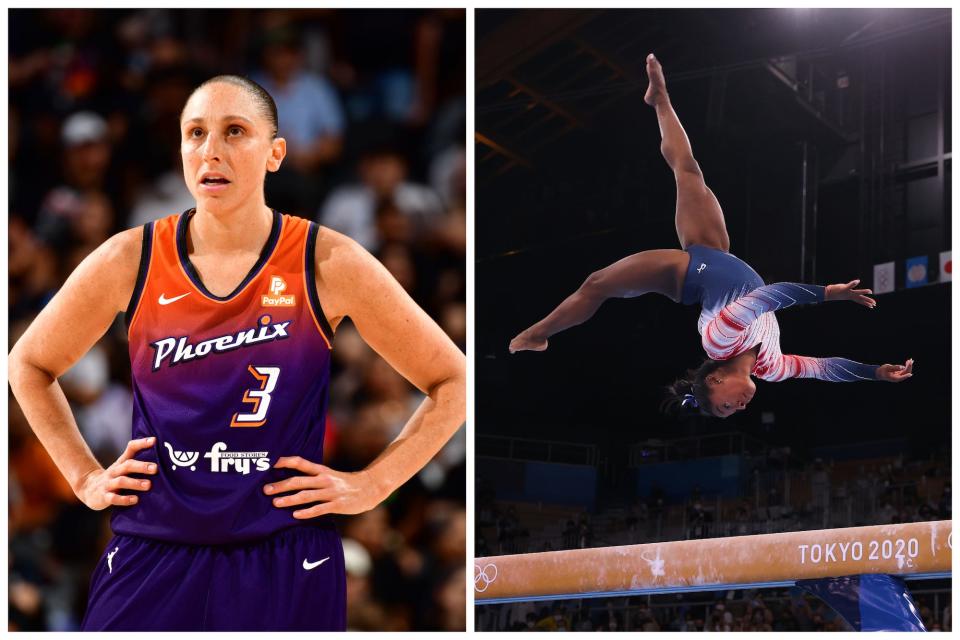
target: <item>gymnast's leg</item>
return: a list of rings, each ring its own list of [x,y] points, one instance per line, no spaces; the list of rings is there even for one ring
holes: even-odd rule
[[[613,297],[633,297],[652,292],[660,293],[679,303],[689,255],[685,251],[669,250],[652,250],[634,254],[590,275],[579,288],[546,317],[515,337],[509,345],[510,353],[525,350],[541,351],[546,349],[550,335],[584,322],[591,317],[606,299]],[[643,100],[655,108],[662,137],[661,152],[674,173],[677,185],[676,227],[681,246],[685,249],[693,243],[729,251],[729,241],[722,211],[712,191],[707,187],[684,130],[670,102],[661,66],[652,54],[647,57],[647,69],[650,84]]]
[[[677,198],[675,224],[681,246],[685,249],[695,243],[729,252],[729,239],[722,210],[714,194],[706,185],[699,165],[693,155],[690,143],[669,98],[661,65],[654,55],[649,54],[646,63],[649,80],[649,86],[644,98],[645,102],[655,108],[662,137],[661,152],[674,174],[677,186]]]
[[[541,351],[547,349],[549,337],[565,329],[582,323],[591,317],[606,299],[615,297],[624,298],[636,297],[648,293],[659,293],[676,301],[680,300],[683,277],[689,262],[689,256],[686,252],[674,249],[658,249],[640,252],[626,257],[588,276],[581,286],[546,317],[521,333],[512,340],[509,346],[510,353],[526,350]]]

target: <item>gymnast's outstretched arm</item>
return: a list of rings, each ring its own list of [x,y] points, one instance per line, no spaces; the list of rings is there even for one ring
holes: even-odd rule
[[[890,382],[901,382],[912,377],[913,360],[909,359],[902,365],[883,364],[879,366],[865,364],[839,357],[822,358],[791,355],[782,355],[783,365],[777,377],[764,378],[769,381],[778,381],[790,378],[812,378],[833,382],[846,382],[868,380],[882,380]]]

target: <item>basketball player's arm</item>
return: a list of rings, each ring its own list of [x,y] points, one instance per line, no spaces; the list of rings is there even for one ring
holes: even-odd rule
[[[136,496],[121,496],[116,492],[120,489],[144,490],[137,480],[124,477],[129,472],[147,473],[146,464],[132,459],[136,451],[149,445],[134,440],[106,475],[83,438],[57,379],[75,364],[107,331],[118,313],[126,308],[134,288],[139,263],[142,229],[138,228],[115,235],[84,259],[53,298],[38,315],[14,346],[8,357],[10,386],[32,429],[78,497],[91,508],[102,509],[110,504],[127,505],[136,503]]]
[[[268,495],[300,490],[295,494],[275,499],[275,505],[282,507],[320,502],[314,506],[294,512],[294,518],[310,518],[329,513],[358,513],[373,508],[427,464],[465,421],[466,405],[466,358],[438,325],[413,301],[383,265],[354,241],[329,229],[321,228],[317,243],[316,263],[318,291],[325,314],[333,328],[348,315],[363,339],[399,373],[427,396],[392,443],[365,469],[356,473],[341,473],[299,458],[281,458],[275,466],[298,469],[308,475],[287,479],[264,488]]]

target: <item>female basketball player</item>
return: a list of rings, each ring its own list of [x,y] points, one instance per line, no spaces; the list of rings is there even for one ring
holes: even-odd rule
[[[706,185],[689,142],[670,101],[660,63],[651,53],[646,60],[649,85],[644,100],[655,108],[662,137],[661,152],[674,173],[677,185],[676,227],[682,250],[668,249],[649,250],[634,254],[590,275],[580,287],[545,318],[519,334],[509,345],[510,352],[547,349],[549,336],[589,319],[608,297],[636,297],[648,293],[661,293],[677,303],[702,305],[698,326],[708,358],[701,366],[671,386],[673,405],[692,406],[706,414],[725,418],[746,407],[757,391],[750,375],[769,381],[779,381],[793,377],[813,377],[829,381],[878,380],[900,382],[912,376],[912,359],[901,365],[870,366],[839,358],[814,358],[782,354],[779,347],[779,329],[773,311],[797,304],[847,299],[872,309],[876,304],[869,289],[855,289],[860,280],[826,286],[784,283],[766,285],[750,266],[729,253],[729,240],[722,211],[712,191]]]
[[[82,263],[13,348],[9,359],[11,385],[32,427],[80,499],[93,510],[114,506],[111,523],[115,535],[94,572],[84,630],[341,630],[345,628],[345,575],[339,537],[322,515],[360,513],[377,505],[429,461],[465,420],[465,358],[439,327],[414,303],[380,263],[349,238],[304,220],[270,210],[263,197],[266,172],[278,170],[286,153],[273,100],[261,87],[243,78],[222,75],[203,84],[191,95],[181,115],[181,151],[185,181],[196,199],[196,208],[113,236]],[[366,342],[427,396],[400,434],[376,460],[359,473],[342,473],[321,465],[332,340],[337,325],[348,315]],[[133,439],[116,463],[102,469],[83,440],[57,380],[100,338],[120,311],[126,312],[134,391]]]

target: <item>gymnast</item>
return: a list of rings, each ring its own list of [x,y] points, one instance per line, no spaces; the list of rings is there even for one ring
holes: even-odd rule
[[[671,104],[660,62],[651,53],[645,62],[650,83],[643,100],[656,110],[662,141],[660,150],[675,176],[677,188],[675,224],[682,249],[654,249],[633,254],[591,274],[579,288],[548,315],[510,341],[509,352],[546,350],[549,336],[588,320],[608,297],[630,298],[656,292],[684,305],[701,304],[698,327],[708,359],[668,387],[667,407],[698,409],[701,414],[724,418],[746,408],[757,390],[751,376],[775,383],[789,378],[814,378],[831,381],[881,380],[898,383],[912,377],[913,359],[908,359],[904,365],[867,365],[842,358],[820,358],[781,354],[779,343],[779,329],[774,312],[796,304],[848,300],[872,309],[877,305],[870,289],[858,289],[859,280],[825,286],[789,283],[766,284],[748,264],[729,253],[729,240],[721,207],[704,179],[685,132]]]

